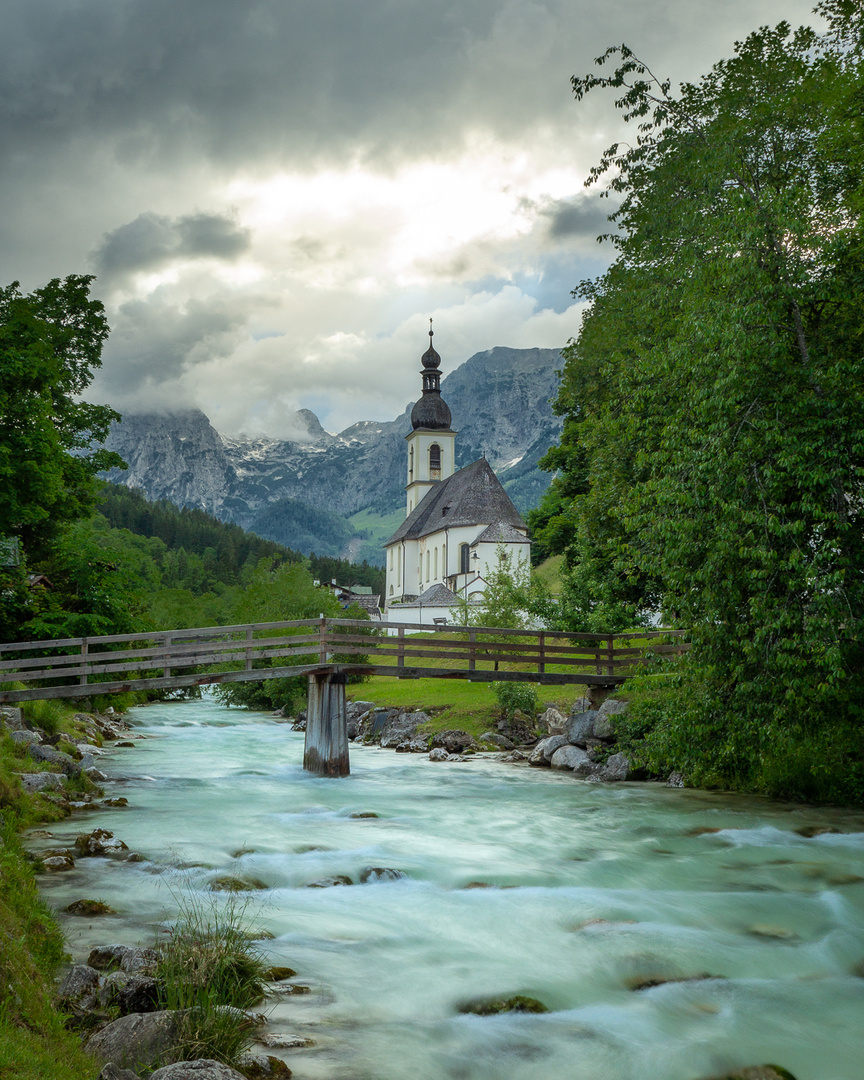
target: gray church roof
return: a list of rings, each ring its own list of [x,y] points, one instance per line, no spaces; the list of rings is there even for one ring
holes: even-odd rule
[[[509,543],[526,541],[525,534],[516,530],[513,526],[501,521],[493,522],[472,544],[487,543]]]
[[[459,599],[457,595],[444,585],[439,583],[431,586],[420,595],[418,599],[412,602],[411,606],[428,607],[450,607],[457,603]]]
[[[388,546],[400,540],[417,539],[449,527],[502,523],[518,529],[527,529],[524,522],[484,457],[455,473],[429,490],[426,495],[384,546]]]

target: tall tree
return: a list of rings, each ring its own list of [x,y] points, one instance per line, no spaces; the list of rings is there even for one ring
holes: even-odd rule
[[[25,567],[47,558],[69,524],[87,516],[94,505],[99,491],[98,471],[124,464],[119,456],[100,448],[117,413],[107,407],[84,402],[80,398],[101,362],[101,350],[109,330],[101,303],[89,298],[90,276],[74,276],[55,280],[25,297],[16,282],[0,290],[0,534],[6,554],[0,572],[0,634],[15,635],[27,617],[27,597],[22,585]]]
[[[583,283],[576,292],[591,302],[579,336],[567,349],[562,394],[567,455],[580,466],[566,481],[582,486],[567,508],[571,561],[595,560],[581,580],[583,607],[606,603],[656,607],[694,632],[691,666],[699,675],[699,701],[690,701],[663,736],[693,770],[727,783],[807,793],[818,790],[813,759],[799,761],[805,700],[810,738],[817,727],[837,766],[854,758],[855,784],[864,787],[851,727],[864,704],[861,676],[864,629],[864,550],[860,514],[864,460],[862,192],[861,106],[864,83],[860,11],[845,0],[830,0],[819,7],[830,23],[826,35],[782,24],[753,33],[697,83],[683,85],[677,95],[625,46],[609,49],[597,62],[619,61],[614,73],[573,78],[576,99],[601,87],[618,91],[617,106],[639,127],[635,144],[611,146],[593,171],[592,182],[606,176],[621,205],[612,217],[617,260],[599,281]]]

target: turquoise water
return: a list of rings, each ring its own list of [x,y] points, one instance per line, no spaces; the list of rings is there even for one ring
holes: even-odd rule
[[[129,798],[128,809],[85,811],[33,845],[56,845],[98,826],[111,829],[146,861],[79,860],[74,871],[42,878],[45,895],[58,909],[81,897],[103,899],[119,914],[95,920],[63,916],[73,954],[83,956],[97,942],[151,943],[184,894],[225,902],[207,886],[220,873],[249,875],[268,887],[249,894],[248,923],[275,935],[261,946],[273,963],[293,967],[310,994],[268,1000],[271,1032],[310,1036],[315,1047],[281,1052],[299,1080],[695,1080],[746,1064],[776,1061],[802,1080],[859,1080],[864,1074],[864,979],[853,973],[864,961],[864,815],[641,784],[603,786],[576,781],[566,775],[484,759],[457,764],[351,745],[352,776],[341,780],[314,778],[301,771],[303,737],[265,715],[225,709],[207,701],[149,706],[129,714],[138,743],[99,760],[111,777],[105,794]],[[552,1010],[546,1015],[465,1016],[456,1007],[472,997],[517,993],[535,995]],[[341,873],[355,878],[371,866],[402,870],[405,878],[349,887],[305,888],[315,880]],[[633,991],[635,982],[712,975]],[[794,830],[815,826],[840,830],[806,839]]]

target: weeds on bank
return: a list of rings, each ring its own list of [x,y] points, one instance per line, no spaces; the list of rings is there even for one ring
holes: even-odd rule
[[[164,1008],[183,1011],[179,1045],[183,1061],[209,1057],[230,1064],[253,1042],[255,1022],[242,1011],[262,1002],[267,964],[245,929],[248,902],[232,897],[223,900],[183,897],[180,901],[180,914],[172,926],[168,940],[158,942],[161,955],[158,970]]]

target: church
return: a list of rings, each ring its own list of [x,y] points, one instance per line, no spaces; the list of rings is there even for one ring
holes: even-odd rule
[[[481,600],[488,572],[497,565],[499,549],[505,550],[512,568],[530,565],[530,542],[527,527],[484,457],[455,471],[455,432],[451,426],[451,412],[440,393],[440,357],[433,346],[430,320],[430,346],[422,358],[422,394],[411,413],[412,432],[407,436],[407,518],[386,543],[386,573],[385,602],[389,620],[412,622],[454,621],[450,611],[460,598],[476,602]]]

